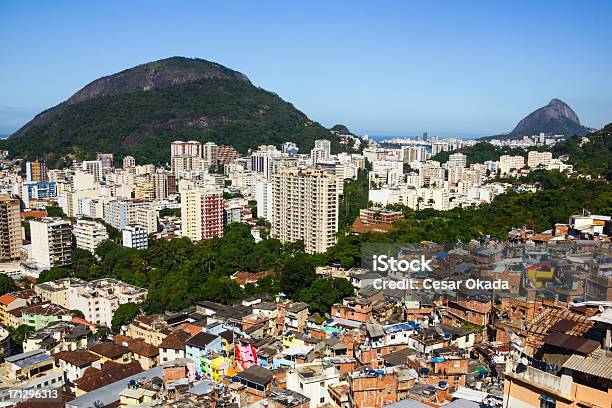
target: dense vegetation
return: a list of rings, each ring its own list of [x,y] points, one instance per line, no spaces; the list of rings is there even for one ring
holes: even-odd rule
[[[7,275],[3,274],[0,274],[0,296],[5,294],[9,292],[15,291],[17,288],[15,284],[14,280]]]
[[[114,331],[117,332],[121,329],[121,326],[129,324],[140,312],[140,306],[134,303],[126,303],[119,306],[115,311],[111,322],[111,326]]]
[[[569,163],[574,166],[574,170],[582,174],[588,174],[597,177],[605,178],[612,181],[612,123],[607,125],[602,129],[585,136],[574,136],[554,146],[553,152],[556,157],[563,155],[569,155]]]
[[[246,224],[232,224],[226,227],[225,237],[194,243],[185,238],[168,241],[152,240],[148,249],[139,251],[119,246],[109,240],[99,245],[96,251],[97,258],[85,251],[76,249],[73,254],[73,265],[65,268],[53,268],[42,273],[38,283],[69,276],[92,280],[108,276],[149,289],[149,297],[143,308],[146,312],[162,312],[166,310],[179,310],[199,300],[209,300],[231,305],[246,297],[257,294],[275,295],[282,291],[292,298],[310,302],[314,311],[327,312],[332,304],[353,293],[352,286],[346,281],[334,281],[318,282],[323,279],[316,276],[314,268],[327,262],[326,255],[305,255],[301,243],[282,244],[276,240],[266,240],[255,243]],[[262,279],[258,286],[248,285],[243,289],[228,276],[237,271],[274,271],[273,275]],[[128,320],[133,310],[127,310],[117,317],[117,326]]]
[[[137,157],[140,163],[167,163],[170,156],[170,143],[174,140],[193,140],[232,145],[242,153],[261,144],[273,144],[278,146],[287,141],[294,141],[302,151],[307,151],[314,147],[314,139],[324,138],[332,141],[332,151],[339,151],[341,146],[337,138],[324,128],[275,94],[254,86],[250,82],[233,78],[209,78],[191,82],[142,91],[135,91],[109,96],[100,96],[73,104],[60,105],[61,109],[45,120],[33,122],[17,135],[0,142],[0,148],[9,150],[11,156],[29,159],[44,158],[53,166],[61,165],[71,158],[84,159],[94,158],[97,152],[113,152],[118,160],[127,154]]]
[[[339,206],[339,224],[340,228],[351,225],[355,219],[359,214],[359,210],[368,207],[368,184],[367,171],[360,171],[356,180],[346,180],[343,189],[343,196]]]

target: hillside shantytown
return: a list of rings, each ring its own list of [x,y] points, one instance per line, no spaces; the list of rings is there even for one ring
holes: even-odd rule
[[[610,128],[570,139],[544,133],[490,143],[424,136],[380,141],[355,136],[341,125],[303,152],[294,141],[256,146],[243,155],[230,146],[178,137],[168,147],[167,164],[141,162],[137,156],[98,152],[94,160],[76,160],[52,169],[44,160],[24,160],[2,151],[0,214],[0,325],[0,407],[275,407],[282,408],[555,407],[611,407],[612,403],[612,247],[611,189],[604,173],[595,174],[566,150],[576,141],[584,148],[610,136]],[[428,259],[428,270],[408,270],[382,276],[360,264],[361,243],[396,244],[396,259]],[[460,282],[470,280],[507,282],[503,289],[475,290],[462,285],[440,285],[423,290],[376,285],[377,281],[397,282],[403,279]],[[13,390],[59,390],[55,399],[17,395]],[[476,161],[485,148],[494,153],[480,163]],[[343,149],[333,153],[332,141]]]

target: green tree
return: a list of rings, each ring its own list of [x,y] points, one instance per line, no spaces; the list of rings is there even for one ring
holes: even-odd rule
[[[310,286],[300,290],[297,295],[297,300],[309,303],[309,312],[317,312],[321,314],[329,313],[332,305],[347,297],[354,295],[354,288],[350,282],[343,278],[326,279],[322,278],[318,278],[312,282]]]
[[[84,319],[85,317],[83,312],[79,310],[71,310],[70,312],[72,317],[76,317]]]
[[[17,286],[15,284],[14,280],[10,277],[4,274],[0,274],[0,295],[3,295],[9,292],[12,292],[17,290]]]
[[[9,333],[10,338],[13,342],[21,350],[27,334],[34,331],[34,327],[27,325],[23,324],[15,328],[8,327],[7,330]]]
[[[50,205],[45,207],[46,212],[47,210],[47,215],[50,217],[58,217],[66,219],[68,218],[66,214],[64,212],[62,208],[57,205]]]
[[[37,283],[42,283],[55,280],[73,276],[74,271],[72,269],[65,267],[53,267],[49,269],[41,272],[37,280]]]
[[[281,280],[280,285],[283,292],[290,297],[293,297],[300,289],[308,286],[313,282],[316,277],[311,256],[301,252],[287,258],[281,266]]]
[[[111,325],[113,332],[117,332],[120,330],[121,326],[129,324],[139,313],[140,309],[139,305],[132,303],[126,303],[119,306],[114,313],[113,317],[111,321]]]

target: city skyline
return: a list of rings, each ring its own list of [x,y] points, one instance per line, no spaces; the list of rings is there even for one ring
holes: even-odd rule
[[[274,92],[326,127],[340,122],[357,134],[386,135],[416,135],[425,131],[442,136],[485,136],[510,131],[519,119],[556,97],[568,102],[585,125],[598,128],[607,123],[606,113],[612,110],[612,99],[600,91],[612,85],[605,71],[610,61],[610,30],[603,22],[611,7],[602,1],[586,7],[567,2],[508,5],[473,4],[466,6],[447,3],[443,5],[375,4],[310,3],[301,7],[285,7],[272,3],[253,5],[246,3],[208,7],[189,2],[171,8],[161,3],[146,8],[136,2],[119,7],[111,2],[91,13],[81,4],[66,2],[54,5],[0,2],[0,35],[7,40],[3,57],[16,63],[1,65],[0,74],[4,79],[0,93],[0,133],[11,133],[37,112],[60,103],[87,83],[138,64],[175,55],[204,58],[243,72],[257,85]]]

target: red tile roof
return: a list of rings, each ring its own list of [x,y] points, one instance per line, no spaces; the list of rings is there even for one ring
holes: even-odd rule
[[[110,359],[116,359],[129,352],[130,350],[126,347],[119,344],[106,342],[104,343],[98,343],[90,346],[89,350],[97,354]]]
[[[365,234],[371,232],[388,232],[392,228],[392,224],[380,223],[374,223],[366,225],[361,220],[359,216],[357,216],[351,228],[351,232],[358,234]]]
[[[88,351],[84,350],[77,350],[75,351],[64,351],[54,354],[54,358],[57,360],[62,360],[68,363],[78,367],[82,367],[90,365],[94,362],[99,360],[100,357]]]
[[[153,358],[159,355],[159,349],[151,344],[147,343],[141,339],[136,339],[121,335],[115,335],[113,339],[114,342],[122,345],[126,343],[129,350],[135,354],[149,358]]]
[[[190,334],[180,330],[179,330],[170,334],[160,343],[159,348],[163,348],[176,350],[180,350],[185,348],[185,343],[191,336]]]
[[[74,381],[75,385],[82,391],[89,392],[113,383],[144,371],[138,362],[134,361],[126,364],[122,364],[111,361],[108,361],[103,364],[101,369],[90,367],[86,369],[82,377]]]
[[[9,293],[3,294],[5,295],[0,296],[0,304],[7,305],[14,301],[17,298]]]
[[[251,272],[239,271],[241,272],[236,272],[230,276],[230,278],[237,281],[240,285],[245,285],[248,283],[254,283],[263,278],[273,273],[271,271],[255,272]]]

